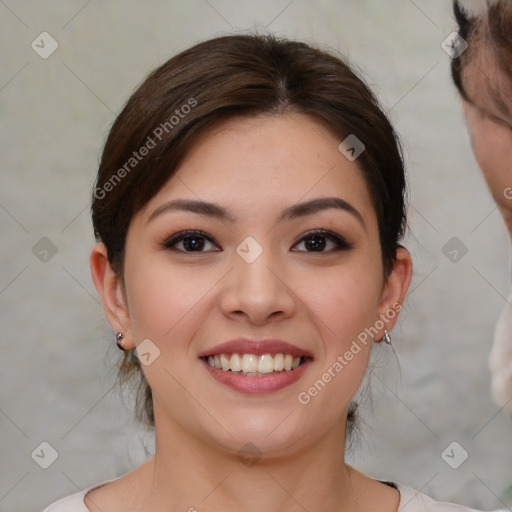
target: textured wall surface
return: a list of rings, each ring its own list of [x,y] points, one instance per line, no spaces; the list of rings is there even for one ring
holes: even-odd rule
[[[454,501],[477,508],[497,508],[510,501],[505,491],[512,482],[512,430],[509,416],[492,402],[487,362],[494,327],[509,291],[509,249],[505,230],[471,153],[459,103],[449,78],[449,58],[440,44],[454,29],[449,0],[316,0],[310,0],[68,1],[1,0],[0,5],[0,114],[1,118],[0,225],[2,229],[0,291],[2,370],[0,374],[0,512],[36,512],[55,499],[129,471],[145,459],[144,444],[152,452],[152,438],[131,420],[129,396],[125,407],[113,385],[118,354],[90,276],[88,257],[93,241],[89,212],[89,197],[106,132],[131,92],[151,69],[185,47],[211,36],[257,28],[334,47],[349,57],[367,76],[405,142],[410,188],[410,231],[405,242],[414,256],[415,274],[405,308],[392,338],[396,354],[380,344],[373,351],[379,368],[371,378],[370,394],[362,407],[361,436],[349,463],[374,477],[403,482],[439,500]],[[447,243],[467,248],[463,257],[450,255]]]

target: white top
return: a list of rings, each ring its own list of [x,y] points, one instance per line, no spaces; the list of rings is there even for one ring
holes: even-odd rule
[[[451,503],[436,501],[429,497],[409,487],[399,483],[387,482],[382,482],[399,490],[400,493],[399,512],[482,512],[482,511]],[[47,507],[41,512],[90,512],[83,501],[86,494],[92,490],[116,479],[115,478],[98,485],[93,486],[57,501]],[[494,512],[508,512],[505,508]]]
[[[495,403],[506,410],[512,416],[512,293],[511,293],[499,318],[495,327],[493,344],[488,359],[488,365],[491,371],[491,385],[492,397]],[[512,277],[512,257],[510,260],[510,273]],[[509,240],[511,250],[512,248],[512,231]]]
[[[511,295],[500,316],[495,328],[493,345],[488,360],[489,367],[491,371],[492,383],[492,397],[495,403],[512,415],[512,305],[512,295]]]

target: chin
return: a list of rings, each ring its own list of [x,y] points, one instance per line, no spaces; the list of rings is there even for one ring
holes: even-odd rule
[[[292,408],[288,411],[283,406],[280,411],[270,411],[260,412],[238,409],[236,413],[228,417],[224,416],[222,423],[223,428],[216,424],[210,424],[210,433],[206,436],[208,440],[213,440],[219,448],[238,455],[242,452],[254,450],[260,455],[265,454],[276,456],[288,454],[296,447],[297,443],[303,444],[308,438],[307,433],[304,429],[305,425],[304,420],[297,422],[297,415],[292,413]],[[212,426],[216,431],[211,431]]]

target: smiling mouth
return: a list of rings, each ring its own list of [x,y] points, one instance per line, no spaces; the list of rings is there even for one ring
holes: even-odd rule
[[[232,372],[242,376],[255,377],[262,377],[282,373],[291,372],[312,358],[305,356],[297,356],[295,357],[290,354],[278,353],[273,355],[268,353],[268,354],[259,355],[247,353],[242,354],[234,353],[222,353],[222,354],[206,356],[202,358],[205,361],[212,367],[225,372]]]

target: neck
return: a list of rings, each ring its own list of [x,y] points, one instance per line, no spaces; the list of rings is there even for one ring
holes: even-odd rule
[[[355,492],[353,477],[357,472],[344,463],[345,427],[339,424],[313,445],[299,450],[290,449],[288,455],[272,457],[263,452],[261,460],[257,457],[249,459],[221,450],[210,442],[201,441],[174,425],[156,429],[155,455],[145,463],[146,476],[141,494],[143,508],[155,511],[176,510],[210,512],[221,510],[232,510],[282,512],[305,510],[342,511],[352,512],[355,508]]]

